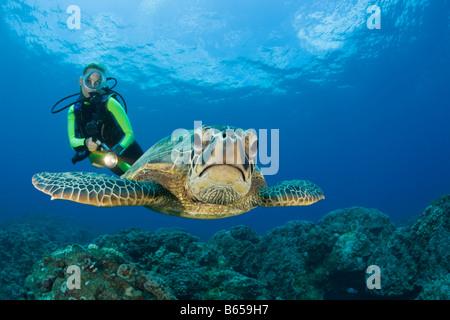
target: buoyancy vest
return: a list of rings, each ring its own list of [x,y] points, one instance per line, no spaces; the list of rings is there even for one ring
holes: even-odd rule
[[[75,123],[77,131],[79,132],[82,138],[87,138],[93,136],[85,129],[88,124],[96,126],[96,138],[105,143],[110,148],[117,144],[123,138],[124,134],[112,113],[108,110],[107,105],[108,101],[113,95],[103,96],[99,102],[95,104],[90,104],[81,102],[77,102],[74,106]]]

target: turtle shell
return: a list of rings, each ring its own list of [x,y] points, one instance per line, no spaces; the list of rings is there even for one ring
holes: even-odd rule
[[[186,168],[189,164],[190,158],[194,143],[194,129],[189,130],[183,129],[176,129],[171,135],[167,136],[159,141],[146,151],[123,176],[123,178],[132,179],[141,170],[148,167],[149,165],[159,163],[172,164],[174,169],[180,170]],[[203,126],[203,129],[207,128],[216,129],[220,131],[225,131],[228,129],[234,130],[238,129],[237,127],[218,125],[211,126]]]

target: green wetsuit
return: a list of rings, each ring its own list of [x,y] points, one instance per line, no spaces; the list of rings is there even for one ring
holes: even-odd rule
[[[68,112],[68,134],[71,147],[76,151],[86,150],[85,144],[85,140],[90,137],[85,128],[87,123],[95,121],[98,133],[96,138],[107,145],[111,149],[118,144],[124,149],[123,153],[119,156],[119,160],[123,161],[131,165],[144,153],[141,148],[134,138],[134,134],[128,117],[120,103],[112,97],[106,97],[96,105],[89,104],[89,102],[79,103],[71,106]],[[99,157],[94,153],[90,153],[89,158],[93,166],[100,167],[104,167],[103,163],[99,163]],[[116,167],[110,170],[117,174],[123,174],[123,170]]]

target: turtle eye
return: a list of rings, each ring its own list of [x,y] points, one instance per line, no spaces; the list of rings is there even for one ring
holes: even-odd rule
[[[251,158],[256,158],[258,147],[258,140],[254,140],[250,147],[249,153]]]
[[[204,149],[210,144],[212,139],[212,135],[211,128],[207,127],[203,130],[202,143],[202,148]]]
[[[256,136],[252,136],[248,138],[248,154],[249,160],[253,162],[254,164],[256,161],[257,154],[258,148],[258,140]]]
[[[202,150],[202,136],[201,132],[197,131],[194,134],[194,153],[197,154],[201,154]]]

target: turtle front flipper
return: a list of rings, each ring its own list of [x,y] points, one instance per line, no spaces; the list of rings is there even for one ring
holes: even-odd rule
[[[137,206],[148,205],[157,202],[163,201],[172,195],[158,183],[154,182],[142,182],[129,180],[102,174],[79,172],[72,172],[52,173],[44,172],[33,175],[32,184],[39,190],[51,196],[51,199],[61,199],[68,200],[84,204],[102,207],[129,206]]]
[[[281,182],[271,187],[266,185],[259,188],[256,194],[254,204],[261,207],[297,206],[303,206],[310,205],[325,198],[323,191],[312,182],[304,180],[292,180]]]

